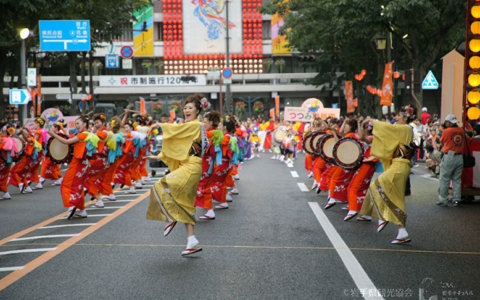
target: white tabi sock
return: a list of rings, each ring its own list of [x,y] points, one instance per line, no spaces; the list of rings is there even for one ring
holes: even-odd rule
[[[186,248],[189,249],[194,248],[197,244],[198,246],[199,242],[197,238],[196,239],[195,235],[194,235],[187,237],[187,244]]]
[[[395,238],[399,239],[403,239],[407,237],[408,237],[408,231],[407,233],[406,228],[399,228],[398,231],[397,237]]]

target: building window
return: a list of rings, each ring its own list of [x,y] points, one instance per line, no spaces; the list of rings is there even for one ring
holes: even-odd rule
[[[159,41],[163,41],[163,22],[159,22],[155,24],[157,24],[157,40]]]
[[[271,33],[271,21],[269,20],[263,20],[262,23],[262,34],[263,40],[269,40],[272,38]]]

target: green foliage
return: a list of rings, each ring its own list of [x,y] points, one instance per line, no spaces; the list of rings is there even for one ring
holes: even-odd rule
[[[285,24],[281,31],[286,34],[290,44],[297,52],[316,55],[316,61],[312,63],[318,66],[321,72],[312,82],[320,85],[329,79],[333,80],[335,71],[346,72],[347,78],[351,78],[362,69],[369,70],[366,81],[375,84],[380,80],[383,74],[383,65],[386,61],[385,54],[375,48],[375,37],[391,31],[393,38],[393,58],[400,69],[408,69],[412,67],[420,71],[420,77],[445,54],[464,40],[466,7],[467,1],[454,0],[291,0],[273,0],[259,9],[264,13],[273,14],[277,12],[284,16]]]

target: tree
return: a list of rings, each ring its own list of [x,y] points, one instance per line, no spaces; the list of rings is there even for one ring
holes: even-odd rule
[[[428,68],[437,61],[442,55],[458,45],[464,38],[464,19],[467,1],[437,0],[398,0],[394,1],[378,0],[273,0],[261,7],[261,12],[271,14],[278,13],[285,17],[285,24],[282,29],[292,47],[301,53],[314,53],[317,58],[315,62],[320,68],[321,72],[312,83],[319,85],[329,80],[333,81],[336,77],[334,72],[345,71],[347,78],[352,78],[354,73],[364,68],[369,71],[365,82],[380,83],[385,59],[375,48],[375,36],[392,32],[396,64],[405,68],[413,68],[418,71],[420,78],[424,77]],[[415,96],[419,108],[422,104],[421,89]]]
[[[90,20],[92,43],[92,48],[100,42],[111,42],[110,37],[120,34],[122,25],[133,20],[133,11],[145,5],[149,5],[152,1],[138,0],[86,0],[82,1],[74,0],[37,0],[33,1],[23,0],[3,0],[1,7],[3,16],[0,20],[0,88],[2,95],[0,103],[0,114],[3,114],[6,103],[3,93],[4,84],[3,79],[6,73],[12,75],[19,74],[19,53],[20,41],[18,37],[18,28],[27,27],[38,34],[38,20],[66,20],[85,19]],[[78,87],[77,78],[78,53],[69,51],[68,55],[71,87],[73,92],[77,92]],[[27,40],[27,48],[38,48],[39,41],[37,35]]]

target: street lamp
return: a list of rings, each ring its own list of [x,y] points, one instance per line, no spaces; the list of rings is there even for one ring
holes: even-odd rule
[[[381,35],[376,37],[376,46],[377,50],[385,50],[387,45],[387,38],[385,36]]]
[[[19,35],[21,39],[21,52],[20,56],[21,62],[21,87],[22,89],[26,89],[26,54],[25,39],[27,39],[28,38],[30,34],[30,30],[27,28],[22,28],[19,33]],[[22,113],[22,123],[27,117],[27,104],[23,104]]]

